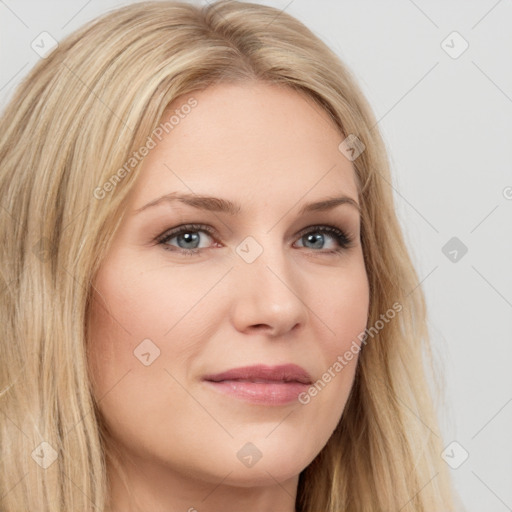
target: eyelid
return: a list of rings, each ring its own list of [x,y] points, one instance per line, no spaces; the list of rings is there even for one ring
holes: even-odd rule
[[[337,249],[329,251],[324,250],[314,251],[313,252],[323,253],[336,252],[347,250],[355,246],[356,238],[352,233],[351,230],[330,224],[313,224],[303,229],[296,235],[299,239],[311,232],[315,232],[326,233],[336,240],[340,247]]]
[[[174,237],[187,230],[192,231],[204,231],[213,236],[217,234],[217,230],[212,227],[208,225],[202,224],[188,223],[183,224],[167,230],[155,239],[156,242],[160,242],[169,238]]]
[[[348,229],[331,224],[317,224],[307,226],[298,232],[295,237],[299,239],[311,232],[317,232],[326,233],[336,241],[338,246],[336,249],[325,250],[319,250],[311,249],[312,253],[325,254],[339,253],[354,247],[356,238]],[[180,235],[188,231],[195,232],[205,232],[215,240],[217,237],[217,230],[211,226],[206,224],[192,223],[186,223],[167,230],[155,239],[156,245],[160,244],[166,246],[167,241]],[[193,255],[211,248],[210,247],[204,248],[185,249],[172,246],[168,246],[173,248],[164,247],[165,250],[187,255]]]

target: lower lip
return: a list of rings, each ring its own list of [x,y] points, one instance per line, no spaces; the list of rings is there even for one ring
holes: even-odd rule
[[[266,383],[260,382],[234,381],[222,381],[218,382],[208,381],[204,381],[217,391],[234,397],[240,399],[254,403],[266,405],[284,405],[298,400],[299,394],[305,391],[311,386],[304,384],[297,382],[270,382]]]

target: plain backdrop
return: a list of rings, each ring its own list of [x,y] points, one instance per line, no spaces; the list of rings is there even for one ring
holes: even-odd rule
[[[460,1],[393,0],[389,1],[275,0],[264,2],[296,16],[326,42],[354,72],[375,113],[390,155],[397,210],[427,299],[432,343],[445,383],[445,402],[438,405],[446,450],[440,455],[449,463],[458,490],[468,512],[512,510],[512,270],[512,2],[498,0]],[[1,0],[0,5],[0,109],[6,105],[17,84],[40,58],[30,45],[45,30],[58,41],[85,22],[116,7],[132,3],[112,0]]]

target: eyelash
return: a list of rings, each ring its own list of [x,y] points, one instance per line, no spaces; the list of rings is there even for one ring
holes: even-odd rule
[[[187,249],[176,247],[171,249],[167,242],[172,239],[182,234],[186,233],[203,231],[210,235],[213,239],[215,230],[209,226],[198,224],[186,224],[165,233],[156,239],[157,244],[163,246],[164,250],[181,253],[187,256],[193,256],[206,249],[203,248]],[[325,225],[315,225],[307,228],[299,233],[299,239],[311,233],[326,233],[332,236],[341,247],[329,250],[319,250],[311,249],[311,251],[323,254],[338,254],[353,246],[353,238],[344,231],[333,226]]]

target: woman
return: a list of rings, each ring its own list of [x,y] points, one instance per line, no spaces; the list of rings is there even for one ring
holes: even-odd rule
[[[351,74],[328,48],[296,19],[273,8],[247,3],[221,1],[202,8],[176,2],[146,2],[124,7],[97,20],[68,37],[30,73],[3,114],[0,146],[3,254],[1,373],[1,511],[211,511],[224,510],[304,512],[453,510],[449,476],[440,455],[443,448],[423,370],[422,352],[428,345],[423,297],[395,215],[386,152],[372,113]]]

